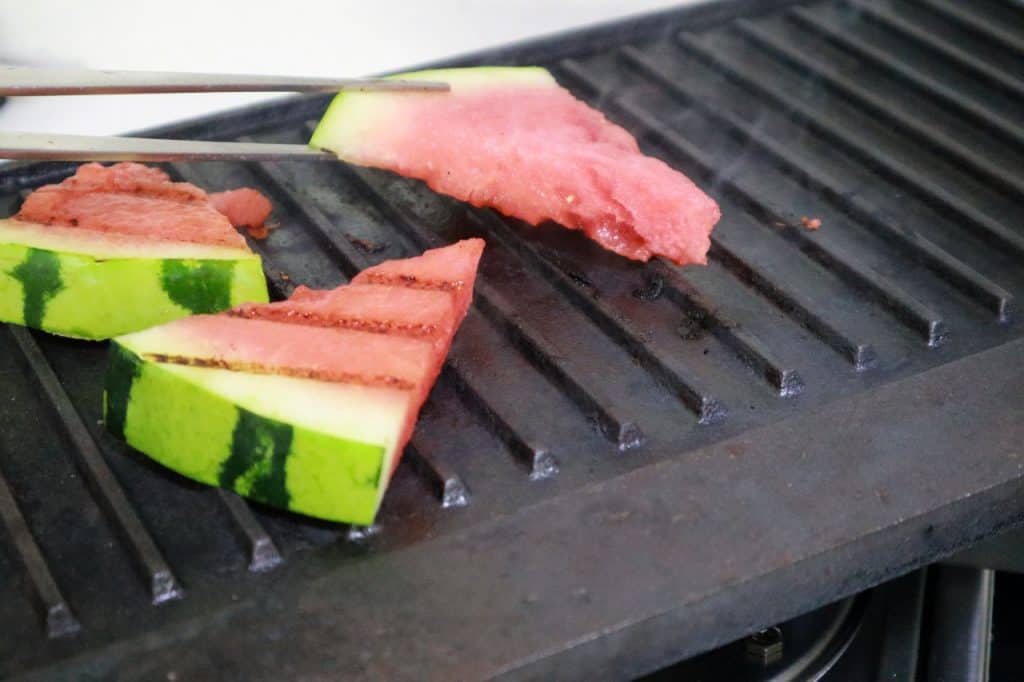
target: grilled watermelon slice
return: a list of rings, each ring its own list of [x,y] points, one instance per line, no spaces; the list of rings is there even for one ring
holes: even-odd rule
[[[377,93],[345,92],[336,96],[311,138],[310,146],[331,151],[350,163],[382,168],[425,181],[433,189],[478,206],[489,206],[535,225],[550,220],[584,232],[606,248],[633,259],[646,260],[658,254],[680,264],[705,263],[710,233],[720,216],[719,206],[690,180],[661,161],[641,154],[633,136],[561,88],[547,70],[535,67],[484,67],[405,73],[395,78],[441,80],[451,83],[451,93]]]
[[[0,221],[0,321],[22,324],[60,335],[101,340],[192,314],[217,312],[246,301],[267,301],[267,291],[260,261],[224,216],[211,207],[203,190],[186,183],[172,183],[163,172],[137,164],[118,164],[109,168],[89,163],[62,184],[44,187],[29,195],[17,217]]]
[[[387,262],[360,274],[352,283],[327,292],[300,287],[289,300],[270,304],[246,304],[220,314],[194,316],[114,339],[103,408],[108,430],[157,461],[197,481],[230,489],[257,501],[328,520],[362,524],[372,523],[381,499],[470,301],[483,241],[475,238],[415,258]]]

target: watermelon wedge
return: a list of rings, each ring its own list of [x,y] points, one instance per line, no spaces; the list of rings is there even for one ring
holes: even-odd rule
[[[485,67],[404,73],[395,78],[448,81],[450,93],[373,93],[347,92],[337,95],[312,135],[310,146],[334,152],[343,160],[360,165],[382,168],[425,181],[432,189],[478,206],[488,206],[535,225],[550,220],[569,228],[581,230],[604,247],[629,258],[645,261],[658,254],[678,264],[705,263],[710,233],[720,216],[719,206],[686,177],[663,162],[641,154],[634,137],[558,85],[550,73],[539,67]]]
[[[44,186],[27,197],[17,217],[0,220],[0,321],[26,325],[60,335],[89,339],[104,339],[196,313],[217,312],[245,301],[268,301],[267,290],[259,257],[252,252],[227,219],[211,206],[204,191],[187,183],[172,183],[164,172],[137,164],[125,163],[107,167],[96,164],[81,165],[76,174],[58,185]]]
[[[105,423],[110,432],[157,461],[197,481],[230,489],[257,501],[328,520],[361,524],[372,523],[384,492],[469,304],[484,241],[474,238],[409,259],[387,262],[362,272],[352,283],[326,292],[299,287],[288,301],[266,304],[246,304],[217,315],[197,315],[114,339],[104,394]]]

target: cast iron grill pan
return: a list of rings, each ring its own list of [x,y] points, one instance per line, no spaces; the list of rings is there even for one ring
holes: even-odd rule
[[[488,239],[475,301],[373,528],[340,527],[280,513],[174,476],[106,435],[98,419],[106,348],[10,327],[0,331],[0,675],[188,679],[216,674],[244,678],[313,675],[463,679],[495,676],[551,678],[637,675],[894,577],[1019,521],[1024,510],[1024,330],[1015,309],[1024,286],[1024,10],[1010,2],[718,2],[475,55],[452,63],[543,63],[561,82],[637,135],[645,149],[687,173],[716,197],[724,213],[706,269],[628,262],[559,227],[532,228],[436,195],[417,182],[340,164],[197,164],[168,167],[172,174],[210,190],[253,185],[271,197],[281,228],[257,244],[275,298],[299,284],[333,288],[370,264],[477,235]],[[327,101],[314,96],[274,103],[157,131],[168,137],[303,142]],[[23,191],[69,174],[67,165],[17,165],[0,172],[0,209],[15,211]],[[803,216],[822,221],[817,232],[802,228]]]

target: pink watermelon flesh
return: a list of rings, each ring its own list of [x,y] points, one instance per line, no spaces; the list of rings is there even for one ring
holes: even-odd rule
[[[75,175],[59,184],[42,187],[27,197],[16,217],[18,220],[75,229],[82,239],[108,240],[115,237],[122,241],[194,243],[248,250],[243,238],[232,226],[227,218],[210,205],[209,198],[203,190],[188,183],[173,182],[160,170],[133,163],[121,163],[108,167],[93,163],[80,166]]]
[[[256,190],[249,188],[241,188],[210,194],[209,199],[212,206],[223,215],[236,227],[247,227],[254,238],[265,238],[267,234],[264,225],[272,211],[272,204],[265,196]]]
[[[353,284],[386,284],[414,289],[430,290],[451,292],[455,302],[456,317],[455,326],[459,325],[467,312],[472,299],[472,293],[479,261],[482,255],[485,243],[481,238],[463,240],[449,247],[429,250],[420,256],[406,259],[387,261],[361,271],[353,280]]]
[[[255,319],[245,319],[221,314],[192,316],[171,322],[159,328],[161,338],[172,348],[188,349],[181,354],[155,354],[147,359],[163,362],[222,368],[254,373],[279,374],[335,382],[412,390],[419,388],[423,376],[433,368],[436,353],[431,343],[406,337],[315,326],[305,326]]]
[[[288,301],[269,304],[247,304],[234,308],[229,314],[239,317],[305,325],[349,329],[374,333],[412,337],[445,344],[458,326],[452,294],[444,291],[410,289],[398,286],[378,285],[350,285],[327,291],[318,291],[299,286]],[[443,354],[448,346],[439,346],[438,351]]]
[[[686,177],[660,160],[642,155],[633,136],[559,87],[495,87],[454,92],[447,96],[404,96],[394,115],[382,117],[372,134],[354,148],[339,152],[343,159],[359,164],[380,167],[426,181],[431,188],[477,206],[488,206],[535,225],[550,220],[584,232],[604,247],[629,258],[645,261],[658,254],[678,264],[706,263],[710,232],[721,216],[718,205]]]
[[[400,454],[411,435],[420,409],[436,379],[458,327],[470,303],[478,263],[485,242],[473,238],[408,259],[389,261],[363,271],[351,283],[326,292],[299,287],[289,300],[267,304],[244,304],[222,314],[193,316],[133,335],[145,345],[145,336],[152,336],[165,351],[145,355],[149,359],[158,362],[214,367],[247,372],[280,374],[319,380],[391,388],[409,393],[408,412],[395,451]],[[366,281],[365,274],[386,273],[389,281],[383,285]]]
[[[137,194],[188,202],[206,200],[206,194],[203,190],[188,183],[179,183],[171,182],[168,175],[161,170],[135,163],[118,163],[111,166],[104,166],[98,163],[88,163],[79,167],[74,175],[56,186],[48,186],[42,189],[51,190],[55,187],[80,192],[99,192]]]

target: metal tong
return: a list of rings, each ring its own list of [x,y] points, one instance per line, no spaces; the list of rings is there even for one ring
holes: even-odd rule
[[[229,92],[295,92],[299,93],[352,91],[413,92],[446,92],[451,88],[444,82],[383,79],[323,79],[249,75],[47,69],[0,66],[0,96],[25,96]],[[0,159],[84,161],[138,161],[149,162],[195,160],[337,160],[333,154],[301,145],[152,139],[148,138],[89,136],[18,132],[0,132]]]

